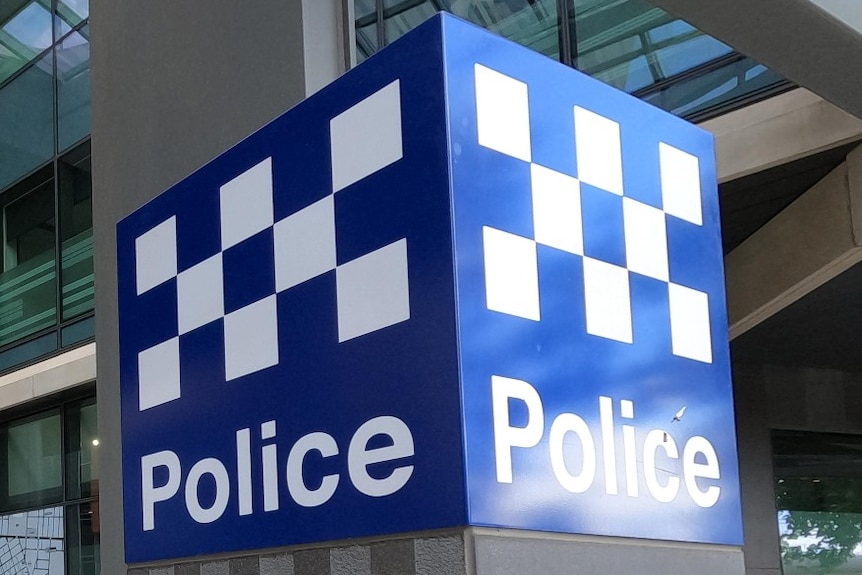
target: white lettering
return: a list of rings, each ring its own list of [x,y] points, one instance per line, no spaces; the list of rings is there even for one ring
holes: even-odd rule
[[[580,417],[572,413],[563,413],[554,420],[551,427],[549,440],[550,456],[553,471],[559,483],[567,490],[573,493],[584,493],[593,483],[596,471],[596,450],[592,435],[586,422]],[[566,436],[570,433],[576,435],[580,441],[583,455],[580,473],[576,474],[571,473],[566,463],[564,450],[566,442]]]
[[[214,458],[207,458],[199,461],[190,469],[185,486],[185,497],[186,507],[190,515],[196,522],[205,524],[214,522],[222,516],[227,506],[230,493],[230,484],[227,470],[222,462]],[[211,506],[207,509],[201,505],[198,496],[198,489],[200,481],[204,475],[211,475],[215,482],[215,497]]]
[[[180,461],[176,453],[167,450],[141,457],[142,479],[142,492],[143,526],[144,531],[149,531],[155,529],[154,511],[155,503],[165,501],[173,497],[178,492],[181,482],[181,466]],[[154,486],[155,476],[154,470],[159,467],[167,467],[168,477],[166,483],[158,488]]]
[[[391,416],[382,416],[371,419],[358,428],[351,440],[348,451],[348,469],[352,483],[360,492],[373,497],[381,497],[389,495],[399,490],[407,483],[413,472],[413,464],[396,467],[387,477],[379,479],[373,477],[368,473],[367,466],[394,460],[414,456],[414,441],[410,430],[402,420]],[[371,449],[367,447],[369,440],[378,435],[388,436],[392,441],[392,445]]]
[[[516,447],[527,448],[536,446],[542,438],[544,430],[544,412],[538,392],[528,382],[492,375],[492,403],[497,482],[502,483],[513,483],[512,448]],[[527,424],[523,427],[512,427],[508,405],[510,399],[520,400],[527,405]]]
[[[694,436],[687,441],[683,450],[684,476],[686,487],[691,497],[699,507],[712,507],[718,501],[720,494],[720,487],[712,485],[701,491],[697,482],[697,478],[720,480],[720,474],[718,458],[714,448],[708,440],[701,436]],[[706,458],[706,463],[698,463],[694,460],[699,452]]]
[[[677,459],[679,455],[676,443],[665,431],[658,429],[653,429],[647,435],[644,441],[644,479],[650,493],[655,500],[662,503],[668,503],[675,499],[678,493],[680,484],[679,478],[666,471],[668,478],[666,485],[662,485],[657,477],[656,455],[659,448],[663,448],[667,456],[672,459]]]
[[[324,504],[334,495],[340,479],[337,474],[323,476],[320,486],[316,489],[309,489],[305,483],[303,476],[303,469],[305,457],[310,451],[317,451],[324,457],[336,456],[339,452],[337,444],[331,436],[322,432],[315,432],[301,437],[292,448],[289,454],[287,464],[287,483],[290,494],[296,503],[304,507],[314,507]]]

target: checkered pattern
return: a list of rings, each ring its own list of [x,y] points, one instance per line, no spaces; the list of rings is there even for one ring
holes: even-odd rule
[[[278,364],[278,294],[328,272],[336,273],[338,339],[341,343],[410,319],[406,237],[339,266],[336,259],[336,194],[349,194],[351,185],[402,158],[401,104],[400,85],[397,80],[330,120],[332,193],[281,220],[274,221],[272,157],[266,159],[221,186],[219,193],[221,250],[186,269],[178,270],[177,228],[184,223],[174,215],[135,239],[137,295],[142,295],[166,282],[176,281],[177,328],[175,336],[138,353],[139,409],[143,411],[181,397],[180,340],[192,331],[223,319],[226,380],[233,380]],[[253,255],[271,251],[273,258],[264,268],[246,269]]]
[[[669,302],[672,354],[706,363],[712,363],[708,294],[673,281],[669,271],[667,218],[677,218],[693,226],[703,227],[698,157],[665,143],[659,143],[662,209],[625,196],[620,124],[581,106],[573,107],[577,179],[533,162],[530,138],[530,117],[527,84],[477,63],[475,77],[479,145],[530,163],[534,237],[524,237],[486,226],[483,231],[487,309],[535,321],[541,320],[537,245],[544,245],[583,259],[587,333],[625,343],[633,343],[630,274],[638,274],[666,284]],[[619,258],[607,246],[608,226],[623,226]]]

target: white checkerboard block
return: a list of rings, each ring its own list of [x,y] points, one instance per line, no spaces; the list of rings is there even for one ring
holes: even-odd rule
[[[662,142],[659,146],[661,185],[663,205],[665,212],[697,225],[702,225],[702,212],[699,159],[693,155]]]
[[[531,160],[530,116],[527,84],[479,64],[474,65],[477,114],[478,140],[480,145],[528,162]]]
[[[483,229],[483,242],[486,290],[486,305],[488,309],[515,316],[540,322],[540,308],[536,241],[486,226]]]
[[[338,191],[401,159],[403,155],[400,81],[396,80],[330,120],[331,160],[333,192]]]
[[[577,168],[580,181],[617,195],[623,195],[623,178],[620,127],[617,122],[576,105],[574,111]]]
[[[663,211],[629,198],[623,198],[623,210],[627,268],[631,271],[663,281],[669,281],[669,270],[666,225],[666,218]]]
[[[532,201],[535,239],[538,243],[578,255],[583,255],[583,228],[579,180],[572,177],[536,164],[531,164]]]
[[[712,350],[710,326],[708,294],[678,284],[670,283],[669,289],[670,318],[672,341],[672,350],[674,355],[712,364]]]
[[[176,217],[173,216],[136,238],[135,243],[136,271],[136,286],[138,296],[172,278],[177,275],[177,250]]]
[[[410,319],[407,248],[407,239],[402,239],[342,265],[336,267],[336,281],[339,343],[347,341]]]
[[[274,220],[272,170],[272,159],[268,158],[221,186],[220,191],[220,216],[222,249],[226,249],[273,225]]]
[[[218,319],[224,316],[224,298],[222,254],[219,253],[180,273],[177,278],[177,306],[179,335],[184,334]]]
[[[631,302],[628,270],[618,266],[586,257],[583,259],[584,271],[586,321],[587,333],[625,343],[633,343],[633,336]]]
[[[181,398],[180,377],[179,337],[175,337],[143,351],[138,354],[139,402],[139,410],[143,411]]]
[[[274,246],[276,291],[283,291],[336,268],[336,250],[334,204],[334,197],[330,195],[276,223],[274,227]]]
[[[272,295],[224,316],[225,364],[226,381],[232,380],[278,364],[279,360],[278,345],[277,309],[276,296]]]

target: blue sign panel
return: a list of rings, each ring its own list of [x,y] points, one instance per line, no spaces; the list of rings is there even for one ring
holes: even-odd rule
[[[208,164],[117,224],[126,556],[133,562],[473,524],[720,543],[740,543],[738,489],[712,141],[703,131],[529,51],[450,17],[439,15]]]
[[[450,124],[460,352],[470,524],[580,533],[734,544],[741,544],[740,506],[714,153],[712,136],[682,120],[516,45],[453,23],[447,27],[446,59]]]

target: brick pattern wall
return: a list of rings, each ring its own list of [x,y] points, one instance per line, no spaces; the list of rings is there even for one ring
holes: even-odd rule
[[[128,575],[466,575],[466,567],[463,535],[459,534],[422,538],[396,539],[356,545],[254,554],[219,559],[205,558],[168,565],[136,566],[128,569]]]

